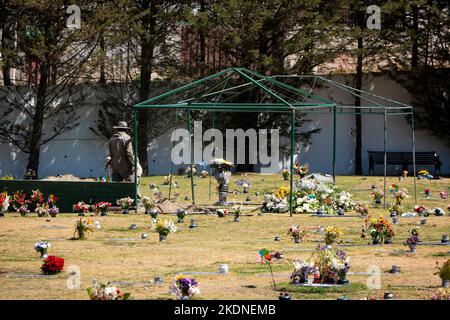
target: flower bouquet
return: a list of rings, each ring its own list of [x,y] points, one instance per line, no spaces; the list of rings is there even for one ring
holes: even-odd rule
[[[372,240],[372,244],[380,244],[388,240],[389,241],[395,234],[391,226],[381,215],[379,219],[371,219],[370,215],[367,215],[365,221],[365,225],[363,228],[361,236],[363,238],[370,236]]]
[[[218,209],[217,208],[216,213],[218,216],[219,217],[221,218],[226,216],[227,214],[228,216],[228,210],[226,209]]]
[[[234,213],[234,222],[238,222],[240,221],[240,217],[245,211],[242,205],[237,205],[233,207]]]
[[[395,184],[391,184],[390,188],[389,189],[390,193],[393,193],[399,190],[400,189],[399,185]]]
[[[80,218],[76,223],[74,235],[76,235],[79,240],[84,240],[87,232],[91,232],[94,230],[94,226],[92,220],[90,219],[86,219]]]
[[[184,300],[189,300],[190,297],[200,294],[200,291],[198,287],[199,285],[197,281],[195,279],[186,277],[182,275],[177,275],[174,282],[170,288],[168,292],[173,293],[176,295],[177,299]]]
[[[424,169],[425,170],[419,170],[417,174],[419,179],[432,179],[433,177],[428,171]]]
[[[346,276],[350,267],[349,259],[346,254],[343,250],[334,250],[324,247],[318,247],[316,251],[312,255],[310,259],[313,263],[315,268],[314,272],[315,276],[314,282],[324,283],[331,284],[347,284],[348,282]]]
[[[428,209],[424,206],[420,205],[421,206],[417,205],[414,208],[414,210],[419,216],[423,216],[427,210]]]
[[[444,200],[448,198],[448,192],[444,191],[442,191],[439,193],[441,198],[442,199]]]
[[[41,267],[42,273],[47,275],[51,275],[56,274],[62,271],[64,267],[64,259],[56,256],[48,256],[44,261],[42,266]]]
[[[281,173],[283,177],[284,180],[287,181],[289,180],[290,176],[290,171],[286,169],[285,169],[281,171]]]
[[[35,208],[34,212],[37,213],[38,217],[43,217],[48,215],[49,214],[48,209],[49,208],[45,205],[39,205]]]
[[[144,207],[145,211],[145,214],[149,214],[152,209],[154,208],[156,203],[153,197],[144,196],[141,198],[141,202]]]
[[[297,163],[295,165],[294,163],[293,170],[295,174],[296,174],[301,178],[305,177],[309,170],[309,166],[307,165],[301,165]]]
[[[182,209],[178,209],[176,212],[177,218],[177,222],[180,223],[184,223],[184,217],[185,217],[187,213],[186,210]]]
[[[381,201],[384,196],[384,192],[381,190],[375,189],[372,193],[373,199],[374,197],[375,204],[381,204]]]
[[[402,200],[409,197],[409,194],[406,188],[400,188],[402,189],[397,189],[393,194],[395,199],[393,204],[390,209],[391,213],[391,217],[399,215],[403,212],[402,205]]]
[[[165,241],[168,234],[170,233],[174,233],[178,230],[172,220],[164,220],[158,219],[154,225],[153,226],[153,230],[159,233],[159,240],[161,241]]]
[[[48,198],[47,203],[48,204],[50,208],[55,207],[56,207],[56,202],[60,199],[55,196],[56,195],[50,194]]]
[[[129,209],[131,206],[133,202],[133,200],[129,197],[125,197],[127,198],[122,198],[117,200],[116,203],[122,208],[123,214],[127,214],[129,213]]]
[[[89,212],[90,210],[90,206],[82,201],[79,202],[73,206],[73,210],[75,213],[79,213],[79,215],[84,216],[84,214]]]
[[[429,188],[425,188],[424,190],[424,194],[426,198],[429,198],[430,194],[430,189]]]
[[[23,205],[17,209],[17,212],[20,213],[21,216],[23,217],[27,215],[27,213],[31,212],[28,209],[27,205],[25,204]]]
[[[10,198],[7,192],[4,192],[0,193],[0,216],[2,217],[4,216],[4,212],[8,212],[7,211],[9,207],[9,200]]]
[[[48,257],[47,253],[48,249],[49,248],[51,247],[50,243],[43,241],[40,240],[39,242],[34,245],[35,250],[39,253],[41,258],[45,258],[44,259]]]
[[[163,184],[166,185],[170,185],[170,184],[172,180],[172,186],[175,186],[176,184],[175,180],[174,179],[172,174],[168,174],[170,175],[164,177],[164,181]]]
[[[245,178],[238,179],[236,182],[237,185],[243,188],[243,193],[248,193],[249,191],[249,189],[252,184],[251,180],[248,179],[246,174],[244,174],[244,176]]]
[[[289,227],[287,231],[287,235],[289,235],[295,243],[299,243],[307,236],[308,232],[307,230],[302,229],[297,225],[293,225]]]
[[[368,211],[369,209],[367,204],[363,205],[359,203],[358,202],[355,206],[355,212],[361,215],[362,216],[366,216],[368,215]]]
[[[47,209],[48,213],[51,217],[56,217],[60,212],[59,208],[55,206],[53,206]]]
[[[45,199],[42,192],[38,189],[36,190],[32,190],[32,195],[31,193],[30,201],[32,208],[33,212],[36,207],[44,205]]]
[[[410,230],[410,236],[405,240],[403,244],[406,246],[408,246],[410,250],[410,252],[415,253],[416,251],[416,247],[418,242],[420,242],[420,229],[419,227],[415,227]]]
[[[190,177],[195,175],[197,171],[197,170],[193,164],[192,166],[188,166],[185,170],[185,173],[186,177]]]
[[[103,201],[95,204],[96,211],[97,213],[100,212],[101,216],[106,216],[109,208],[111,207],[111,203]]]
[[[200,174],[200,175],[202,178],[206,178],[209,177],[209,172],[205,170],[202,170]]]
[[[327,226],[324,231],[325,232],[324,236],[324,240],[328,248],[330,248],[332,244],[336,243],[340,243],[342,241],[340,237],[342,236],[343,232],[339,229],[333,226]]]
[[[12,205],[15,210],[17,210],[23,206],[27,206],[27,205],[29,201],[26,200],[26,194],[21,190],[19,190],[14,193],[12,201]]]
[[[87,288],[88,295],[91,300],[128,300],[130,296],[130,293],[121,293],[119,289],[114,286],[110,286],[110,283],[103,283],[93,278],[92,283],[92,287]]]
[[[295,260],[294,263],[295,270],[294,271],[291,275],[290,277],[291,283],[295,284],[308,283],[309,276],[313,274],[315,267],[312,261]]]

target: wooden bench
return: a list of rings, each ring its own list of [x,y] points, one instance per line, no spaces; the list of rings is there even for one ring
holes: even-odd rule
[[[402,165],[402,170],[408,170],[408,166],[413,164],[413,152],[387,152],[387,165]],[[434,165],[435,171],[436,175],[438,170],[440,175],[441,173],[440,167],[442,163],[439,158],[435,151],[429,152],[415,152],[415,157],[416,167],[419,165]],[[369,175],[371,170],[374,174],[374,165],[384,165],[384,151],[368,151],[369,161]]]

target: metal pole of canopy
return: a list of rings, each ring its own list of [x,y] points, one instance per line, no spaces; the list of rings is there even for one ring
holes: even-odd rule
[[[171,195],[173,179],[173,161],[171,160],[170,174],[169,191],[168,199],[170,200],[171,199]],[[177,109],[175,114],[176,116],[176,129],[178,126],[178,112]],[[175,145],[175,141],[173,141],[172,145],[172,149]]]
[[[137,155],[138,149],[138,125],[137,114],[137,110],[135,107],[133,110],[133,115],[134,115],[133,119],[134,125],[134,197],[135,211],[137,214],[138,204],[137,200],[138,190],[137,172],[138,168],[138,153]]]
[[[190,172],[191,184],[191,188],[192,204],[195,204],[195,198],[194,185],[193,170],[193,166],[194,156],[192,140],[191,125],[190,114],[190,110],[187,110],[187,121],[189,136],[189,140],[190,160]]]
[[[211,200],[212,190],[212,169],[210,165],[209,166],[209,200]],[[215,129],[215,113],[213,110],[212,115],[212,128]],[[213,143],[213,148],[215,140],[211,143]],[[212,149],[214,150],[214,148]]]
[[[289,207],[290,215],[292,218],[293,210],[293,175],[294,157],[294,153],[295,133],[295,109],[292,109],[291,114],[291,135],[290,156],[290,193],[289,197],[290,201],[289,202]]]
[[[336,184],[336,105],[333,109],[333,160],[332,169],[333,179],[333,183]]]
[[[416,176],[416,166],[415,147],[415,136],[414,129],[415,131],[414,120],[414,109],[412,109],[411,119],[412,139],[412,144],[413,160],[414,182],[414,195],[415,205],[417,205],[417,195]]]
[[[383,148],[384,154],[384,163],[383,161],[384,167],[384,204],[383,206],[385,211],[386,207],[386,199],[387,193],[386,195],[387,189],[386,177],[387,175],[387,148],[386,150],[387,142],[387,122],[386,109],[384,112],[384,150]]]

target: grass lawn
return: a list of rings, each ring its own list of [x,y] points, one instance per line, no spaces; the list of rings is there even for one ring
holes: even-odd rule
[[[401,266],[402,273],[395,275],[383,273],[381,277],[382,290],[371,291],[366,287],[369,275],[353,274],[348,275],[351,285],[338,288],[300,288],[289,284],[289,277],[294,268],[292,263],[295,259],[308,257],[322,237],[313,231],[306,242],[295,244],[286,235],[287,228],[293,223],[313,229],[319,226],[336,225],[344,231],[344,243],[364,244],[368,241],[359,237],[363,218],[320,218],[304,215],[273,214],[242,216],[240,222],[235,223],[232,216],[220,218],[214,215],[194,215],[199,227],[192,230],[188,228],[191,217],[187,216],[184,224],[176,224],[180,229],[177,233],[169,235],[166,242],[160,243],[157,234],[150,231],[150,216],[132,213],[128,217],[118,213],[103,217],[98,216],[93,219],[100,221],[103,228],[87,235],[87,240],[69,240],[73,235],[76,218],[75,214],[61,214],[56,218],[39,218],[34,214],[24,218],[10,212],[0,222],[0,299],[88,299],[86,289],[94,278],[104,281],[131,282],[117,286],[123,291],[130,292],[133,299],[174,299],[168,292],[169,285],[177,273],[198,273],[190,275],[199,281],[202,293],[197,299],[277,299],[279,293],[273,290],[269,269],[265,264],[259,264],[258,250],[265,248],[284,252],[285,258],[272,264],[278,288],[285,287],[292,293],[294,299],[334,299],[343,294],[351,298],[358,299],[367,296],[382,296],[385,290],[393,292],[398,299],[420,299],[428,297],[432,290],[440,286],[440,278],[434,274],[436,261],[442,262],[450,258],[450,246],[418,246],[416,254],[409,254],[402,244],[412,226],[419,225],[419,218],[401,218],[392,245],[374,246],[343,246],[351,258],[350,273],[367,272],[369,265],[379,266],[381,272],[387,272],[393,264]],[[450,200],[440,200],[439,191],[449,191],[450,179],[434,180],[419,180],[417,185],[418,203],[433,208],[437,206],[445,209]],[[40,239],[48,239],[52,246],[48,253],[65,258],[65,271],[56,276],[38,277],[30,276],[40,274],[41,260],[32,245]],[[337,178],[337,185],[353,194],[354,200],[370,203],[371,184],[383,187],[382,177],[359,177],[341,176]],[[280,175],[266,175],[248,174],[253,183],[249,195],[254,202],[261,202],[263,193],[288,184]],[[450,217],[428,217],[426,226],[422,226],[422,241],[439,241],[442,235],[450,233]],[[213,195],[209,200],[208,184],[209,180],[196,177],[196,204],[209,205],[217,201],[216,184],[213,178]],[[78,267],[81,274],[81,289],[68,289],[67,282],[70,276],[67,270],[72,266]],[[155,183],[166,196],[169,187],[161,185],[165,177],[150,177],[142,179],[142,194],[148,194],[148,183]],[[190,179],[178,176],[174,179],[180,183],[179,194],[180,202],[190,203],[183,198],[190,195]],[[412,177],[399,183],[398,178],[389,178],[388,183],[398,183],[412,191]],[[221,263],[229,264],[230,273],[226,275],[216,274]],[[371,215],[389,217],[388,212],[380,208],[371,208]],[[405,200],[406,209],[412,210],[415,200],[411,197]],[[247,196],[229,194],[229,200],[242,201]],[[431,199],[423,199],[423,191],[426,187],[431,189]],[[165,283],[157,285],[150,283],[157,276],[162,276]],[[147,232],[149,236],[145,241],[140,239],[141,232]],[[138,230],[129,230],[131,223],[137,224]],[[273,241],[275,235],[281,235],[281,242]],[[234,182],[230,186],[231,190],[237,188]],[[172,219],[176,221],[175,215],[168,215]],[[234,174],[233,181],[240,177]],[[260,192],[260,196],[255,195],[256,190]],[[389,203],[393,200],[388,196]]]

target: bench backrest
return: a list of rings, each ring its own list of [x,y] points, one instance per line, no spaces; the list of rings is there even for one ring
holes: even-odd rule
[[[406,164],[411,163],[412,165],[413,159],[413,152],[387,152],[387,164]],[[415,156],[416,164],[430,164],[435,163],[439,161],[437,154],[433,151],[428,152],[415,152]],[[375,164],[384,164],[384,152],[376,151],[368,151],[369,160]]]

